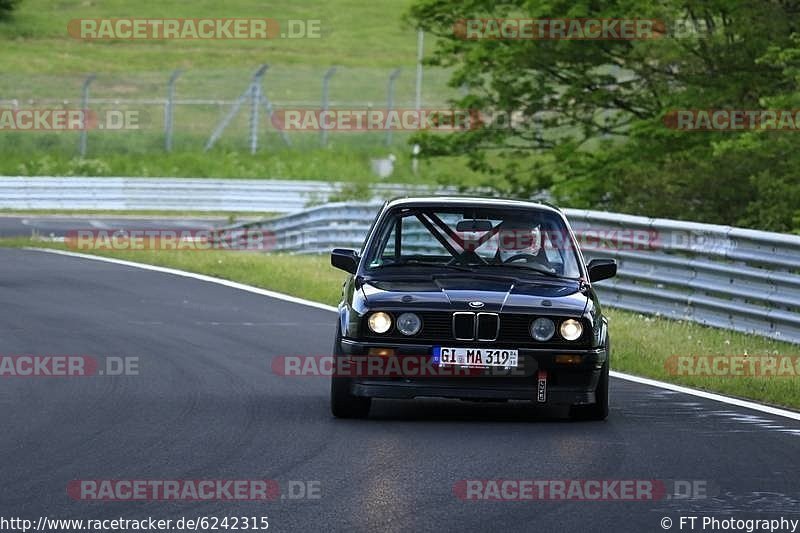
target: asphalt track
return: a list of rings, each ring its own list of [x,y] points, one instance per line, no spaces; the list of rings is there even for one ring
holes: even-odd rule
[[[269,516],[270,531],[662,531],[661,519],[670,516],[677,532],[679,516],[800,519],[800,422],[655,387],[612,379],[611,417],[605,422],[570,422],[558,414],[518,404],[480,404],[438,400],[376,401],[369,420],[334,420],[328,412],[328,379],[319,377],[282,377],[271,372],[271,358],[282,355],[320,355],[329,353],[334,329],[333,312],[202,281],[120,265],[31,251],[0,249],[0,354],[74,354],[139,358],[139,375],[119,377],[43,378],[0,377],[0,516],[67,518],[171,518],[207,516]],[[90,502],[73,500],[65,490],[73,479],[277,479],[283,489],[290,480],[319,481],[322,497],[302,500],[187,502]],[[710,489],[708,497],[646,501],[464,501],[454,495],[454,485],[465,479],[618,480],[630,479],[703,480]]]
[[[123,229],[152,230],[200,230],[229,224],[226,218],[215,217],[197,218],[193,217],[135,216],[91,215],[62,216],[56,215],[0,215],[0,237],[9,237],[30,236],[35,233],[41,236],[63,237],[69,232],[75,230],[119,230]]]

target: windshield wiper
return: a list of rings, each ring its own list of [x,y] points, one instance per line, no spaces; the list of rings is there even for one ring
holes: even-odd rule
[[[542,265],[534,264],[524,264],[502,263],[490,263],[486,266],[497,267],[505,267],[536,272],[552,277],[562,279],[572,279],[558,274]]]
[[[474,270],[467,267],[442,263],[425,261],[415,260],[404,261],[384,264],[373,267],[377,269],[382,268],[401,266],[427,266],[467,272],[471,272]]]

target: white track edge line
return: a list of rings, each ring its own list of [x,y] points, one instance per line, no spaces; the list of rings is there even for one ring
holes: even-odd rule
[[[23,249],[92,260],[137,268],[145,270],[169,274],[217,284],[236,289],[254,293],[276,299],[329,311],[337,311],[336,307],[296,297],[282,293],[264,289],[245,284],[201,274],[170,268],[112,258],[53,249],[47,249],[31,247],[25,247]]]
[[[174,275],[208,282],[261,295],[280,300],[324,310],[336,312],[336,307],[249,285],[181,270],[93,255],[60,250],[29,247],[23,249],[92,260]],[[800,421],[800,413],[758,403],[709,392],[615,371],[611,371],[610,375],[615,378],[698,397],[714,401]]]
[[[616,378],[668,390],[745,408],[800,421],[800,413],[741,399],[696,389],[673,384],[651,379],[628,374],[616,371],[610,371],[610,375]]]

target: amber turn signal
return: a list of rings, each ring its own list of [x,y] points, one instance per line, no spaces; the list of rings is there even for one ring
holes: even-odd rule
[[[390,357],[395,355],[395,349],[391,348],[369,348],[368,355],[373,356]]]

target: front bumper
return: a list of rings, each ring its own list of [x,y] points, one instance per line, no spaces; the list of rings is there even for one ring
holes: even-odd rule
[[[546,394],[544,403],[554,405],[579,405],[595,403],[595,391],[608,355],[606,348],[562,349],[539,349],[519,348],[519,368],[508,375],[498,375],[497,369],[480,373],[447,377],[427,376],[383,377],[350,377],[350,392],[356,396],[399,399],[410,399],[418,397],[434,397],[479,400],[526,400],[540,402],[539,378],[541,370],[546,372]],[[433,344],[398,344],[356,341],[344,338],[340,343],[336,357],[367,356],[370,348],[393,348],[397,356],[432,356]],[[556,355],[579,355],[579,363],[556,363]]]

